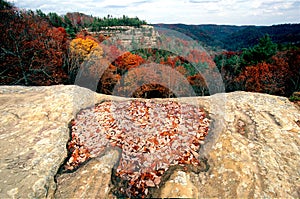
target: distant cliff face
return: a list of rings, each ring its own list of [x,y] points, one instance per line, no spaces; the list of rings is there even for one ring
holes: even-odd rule
[[[142,25],[139,28],[130,26],[119,26],[107,27],[104,29],[100,31],[96,32],[90,32],[90,33],[95,35],[100,34],[111,37],[114,40],[119,40],[123,46],[127,46],[127,47],[131,46],[134,47],[134,45],[141,44],[144,46],[151,48],[151,47],[156,46],[156,44],[158,36],[158,32],[156,31],[155,30],[153,26],[146,25]]]
[[[155,197],[218,197],[239,198],[268,197],[299,198],[300,138],[300,110],[286,98],[255,93],[238,92],[218,94],[207,97],[179,98],[171,99],[150,99],[155,103],[167,103],[171,101],[196,105],[204,109],[211,120],[210,130],[199,152],[201,158],[206,158],[207,169],[198,171],[183,167],[171,170],[154,192],[148,193]],[[80,167],[76,172],[62,174],[58,172],[68,155],[66,145],[70,137],[68,125],[80,110],[92,106],[105,100],[122,101],[133,100],[143,102],[150,102],[146,99],[129,99],[99,94],[77,86],[34,87],[6,86],[0,87],[0,147],[1,151],[0,172],[0,198],[22,198],[26,197],[35,198],[116,198],[111,192],[118,187],[115,181],[111,178],[113,169],[118,163],[122,151],[110,148]],[[96,136],[103,136],[100,131]]]

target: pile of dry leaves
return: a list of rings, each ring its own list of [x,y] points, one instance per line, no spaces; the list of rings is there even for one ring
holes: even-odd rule
[[[149,187],[158,187],[161,181],[162,175],[167,171],[170,166],[180,164],[191,164],[196,166],[200,163],[198,159],[199,155],[198,152],[208,132],[210,120],[206,116],[204,111],[195,106],[185,104],[181,104],[171,101],[162,103],[158,103],[151,100],[141,101],[133,101],[116,102],[106,101],[92,108],[82,110],[72,122],[72,138],[68,145],[68,149],[71,155],[65,167],[66,170],[72,170],[78,167],[82,163],[91,158],[99,156],[108,146],[119,146],[122,150],[122,154],[116,175],[128,182],[128,188],[122,191],[128,196],[143,196],[147,195]]]

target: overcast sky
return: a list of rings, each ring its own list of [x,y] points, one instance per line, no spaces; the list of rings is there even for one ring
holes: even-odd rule
[[[119,17],[124,14],[130,17],[138,17],[145,20],[149,23],[174,23],[197,24],[217,24],[240,25],[268,25],[288,23],[300,23],[300,0],[7,0],[13,2],[16,7],[35,10],[40,8],[44,13],[55,12],[59,14],[64,14],[68,12],[81,12],[90,15],[102,17],[109,14],[115,17]]]

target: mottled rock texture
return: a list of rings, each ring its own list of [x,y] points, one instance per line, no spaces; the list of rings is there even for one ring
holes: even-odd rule
[[[300,110],[286,98],[262,94],[241,92],[235,92],[226,94],[218,94],[208,97],[169,99],[157,99],[158,101],[165,100],[171,100],[199,105],[207,111],[212,120],[210,133],[205,140],[205,145],[200,150],[200,154],[208,159],[209,169],[205,172],[195,173],[183,170],[174,172],[162,185],[158,191],[162,197],[192,197],[259,198],[263,197],[300,198]],[[69,139],[69,131],[68,124],[75,116],[79,110],[91,106],[104,100],[126,100],[121,98],[97,94],[89,90],[75,86],[32,87],[4,86],[0,87],[0,145],[1,149],[0,162],[0,198],[36,198],[87,197],[98,198],[102,196],[113,197],[110,193],[111,183],[109,177],[111,171],[118,159],[116,150],[109,150],[100,157],[91,160],[73,173],[58,175],[55,182],[55,177],[60,167],[64,162],[67,155],[66,145]]]
[[[187,173],[183,171],[175,171],[170,177],[168,181],[163,185],[160,191],[159,197],[164,198],[176,198],[180,197],[185,198],[199,198],[199,190],[190,179],[190,173]]]
[[[93,105],[96,99],[95,94],[89,90],[74,86],[33,87],[7,86],[2,86],[0,89],[0,105],[1,109],[0,116],[0,147],[1,151],[0,158],[0,198],[38,198],[51,197],[56,189],[56,185],[54,182],[54,177],[67,156],[66,144],[69,138],[69,131],[68,124],[70,121],[80,109]],[[100,96],[97,97],[101,100]]]
[[[198,175],[194,175],[192,180],[199,191],[199,197],[252,198],[270,197],[293,198],[299,198],[300,194],[300,164],[299,160],[300,156],[300,114],[299,109],[285,98],[255,93],[235,92],[224,95],[222,94],[215,95],[209,98],[196,98],[199,105],[209,108],[207,100],[213,99],[210,103],[216,102],[224,100],[225,106],[224,115],[211,111],[210,114],[217,119],[215,127],[212,127],[211,134],[221,131],[214,141],[212,145],[207,148],[202,149],[208,159],[208,163],[211,168],[206,172],[202,172]]]
[[[92,159],[76,171],[70,174],[66,173],[61,175],[57,178],[57,189],[55,193],[55,198],[100,198],[98,199],[107,198],[115,198],[110,192],[111,186],[112,186],[111,181],[112,170],[114,166],[119,160],[120,151],[115,149],[109,149],[104,155],[98,158]]]

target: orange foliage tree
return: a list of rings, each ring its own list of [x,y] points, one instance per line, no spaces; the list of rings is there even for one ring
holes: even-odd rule
[[[139,66],[140,65],[145,62],[140,56],[133,54],[129,52],[125,52],[114,61],[112,65],[111,63],[107,69],[106,69],[101,77],[97,87],[97,92],[98,92],[106,94],[112,94],[114,87],[119,80],[120,80],[122,75],[123,75],[129,70]],[[115,46],[111,46],[107,51],[111,52],[115,54],[110,56],[117,56],[120,52]],[[108,58],[109,59],[113,59],[113,57],[105,57],[107,62],[109,62]]]
[[[120,70],[121,74],[123,74],[128,70],[136,67],[144,63],[145,63],[145,61],[141,56],[133,54],[129,52],[125,52],[114,61],[114,65]]]

